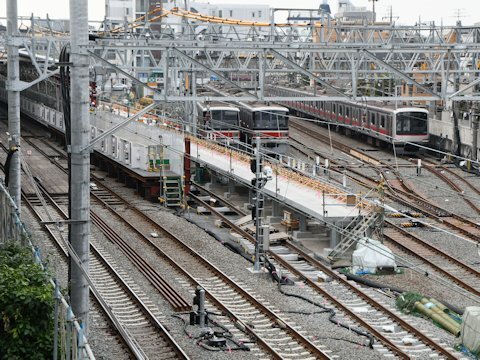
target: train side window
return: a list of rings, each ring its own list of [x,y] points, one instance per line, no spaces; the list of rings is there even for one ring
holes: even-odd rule
[[[372,112],[370,114],[370,124],[373,124],[371,125],[375,124],[375,121],[376,113]]]
[[[339,115],[342,116],[343,116],[343,105],[339,105],[338,108],[339,108],[338,112],[339,110]]]
[[[380,118],[380,126],[381,128],[385,128],[386,118],[386,116],[382,114]]]
[[[348,106],[346,106],[346,112],[345,113],[346,117],[350,118],[350,107]]]
[[[332,112],[335,114],[337,111],[337,106],[338,105],[334,104],[332,106]]]

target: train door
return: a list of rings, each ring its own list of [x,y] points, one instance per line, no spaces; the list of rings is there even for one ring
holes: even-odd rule
[[[388,114],[386,118],[386,128],[385,126],[386,134],[389,136],[393,136],[392,131],[393,116],[392,114]]]
[[[250,126],[248,122],[248,116],[249,112],[245,109],[244,108],[240,108],[240,122],[241,126],[240,141],[244,143],[247,143],[248,139],[247,140],[248,133],[250,130]]]
[[[338,112],[337,121],[341,123],[344,122],[344,105],[342,104],[338,104]]]
[[[378,131],[383,134],[385,134],[386,130],[386,119],[387,115],[385,114],[380,114],[379,127]]]
[[[351,123],[351,119],[352,113],[351,115],[352,107],[349,105],[345,105],[345,115],[344,122],[345,124],[349,124]]]
[[[122,158],[124,162],[124,163],[129,164],[131,163],[131,142],[127,140],[123,139],[122,140]]]
[[[372,111],[368,111],[368,115],[367,117],[365,129],[370,130],[371,127],[374,122],[374,112]]]
[[[363,109],[361,109],[361,127],[364,128],[368,128],[368,119],[369,113],[367,109],[365,108]]]
[[[360,125],[361,121],[361,109],[358,107],[354,107],[354,113],[353,120],[353,124],[357,126]]]

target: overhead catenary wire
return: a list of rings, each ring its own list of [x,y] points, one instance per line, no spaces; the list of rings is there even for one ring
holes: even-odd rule
[[[444,286],[455,292],[459,293],[473,301],[478,302],[479,298],[473,296],[458,285],[447,282],[441,277],[432,273],[428,270],[413,263],[407,259],[400,256],[396,256],[396,259],[400,260],[404,263],[409,265],[412,270],[422,276],[427,274],[431,280],[436,282],[440,285]],[[426,227],[430,227],[449,235],[463,240],[467,240],[463,237],[453,233],[445,229],[440,228],[430,223],[424,222],[420,220]],[[143,135],[127,128],[124,129],[126,131],[146,139],[154,143],[160,144],[160,141]],[[342,233],[346,233],[346,230],[333,223],[329,223],[327,219],[323,219],[322,221],[331,228]],[[387,205],[377,203],[377,202],[371,203],[381,207],[388,211],[398,212],[399,211]],[[381,252],[383,254],[384,252],[378,249],[371,243],[366,245],[366,246],[375,251]],[[172,152],[184,155],[182,152],[173,148],[169,148]],[[413,220],[419,221],[418,219],[405,215],[404,216]],[[252,185],[245,183],[245,187],[253,188]],[[200,163],[205,162],[201,159],[197,159]],[[366,197],[364,201],[370,201]],[[229,177],[229,173],[224,175]]]

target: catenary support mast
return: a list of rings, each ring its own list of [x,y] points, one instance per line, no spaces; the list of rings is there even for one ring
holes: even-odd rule
[[[7,80],[8,100],[8,119],[9,145],[10,151],[14,151],[10,162],[9,183],[8,187],[10,194],[14,200],[20,215],[21,195],[21,174],[20,141],[20,108],[19,57],[18,42],[21,39],[18,37],[17,0],[7,0],[7,54],[8,76]]]
[[[88,146],[90,132],[89,109],[89,58],[86,47],[88,43],[88,0],[70,0],[71,46],[71,136],[70,157],[71,155],[70,174],[70,238],[71,244],[81,261],[81,265],[88,271],[89,261],[90,209],[89,187],[90,181],[90,152],[82,150]],[[86,332],[88,331],[89,287],[87,281],[76,263],[71,260],[70,267],[70,292],[73,311],[82,322]]]

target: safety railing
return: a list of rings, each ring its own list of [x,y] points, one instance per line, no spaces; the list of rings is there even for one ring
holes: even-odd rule
[[[94,360],[95,357],[88,343],[82,326],[76,319],[72,311],[71,307],[61,293],[57,283],[54,279],[48,278],[54,289],[55,308],[54,313],[55,325],[54,344],[53,348],[54,350],[53,359],[78,360],[83,360],[85,359]],[[44,268],[39,249],[35,247],[31,240],[29,233],[20,218],[18,210],[12,198],[8,192],[2,180],[0,179],[0,245],[9,241],[20,243],[31,248],[36,263]]]

